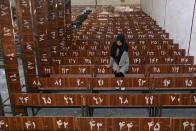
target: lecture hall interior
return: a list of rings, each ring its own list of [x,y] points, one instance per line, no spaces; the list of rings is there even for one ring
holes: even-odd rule
[[[196,0],[0,0],[0,131],[196,131]]]

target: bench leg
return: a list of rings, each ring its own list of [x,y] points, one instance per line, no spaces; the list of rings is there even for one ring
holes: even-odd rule
[[[86,111],[85,113],[85,107],[83,105],[81,108],[81,113],[82,117],[86,117],[85,116]]]
[[[94,110],[91,106],[89,109],[89,116],[92,117],[93,117],[93,114]]]
[[[83,112],[83,116],[90,117],[94,116],[93,115],[93,108],[91,107],[85,107],[85,108]]]
[[[152,108],[150,108],[152,107],[148,108],[149,112],[149,117],[152,117]]]
[[[88,117],[89,115],[89,107],[83,107],[83,115],[84,117]]]
[[[0,116],[4,116],[4,108],[1,95],[0,96]]]
[[[159,107],[159,116],[157,117],[162,117],[162,107]]]
[[[32,115],[35,116],[36,116],[38,112],[39,112],[41,108],[31,108],[32,110]]]
[[[159,112],[157,107],[150,107],[149,110],[149,117],[157,117],[158,116],[158,112]]]

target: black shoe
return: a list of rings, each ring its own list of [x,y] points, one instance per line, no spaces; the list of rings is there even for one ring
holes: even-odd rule
[[[121,72],[117,73],[115,73],[115,77],[124,77],[124,74]]]
[[[118,77],[118,73],[116,72],[114,72],[115,77]]]

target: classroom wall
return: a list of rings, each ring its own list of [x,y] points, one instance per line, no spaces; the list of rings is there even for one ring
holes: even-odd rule
[[[193,24],[194,24],[192,36],[192,39],[190,40],[192,22],[194,9],[195,0],[141,0],[141,7],[144,12],[145,12],[158,22],[159,25],[169,33],[170,33],[170,37],[172,40],[173,38],[175,43],[179,43],[180,47],[181,48],[186,49],[186,54],[188,55],[189,50],[190,51],[190,55],[194,55],[196,57],[196,31],[196,17],[194,20]],[[189,45],[190,42],[190,47]]]
[[[71,4],[74,5],[95,5],[96,4],[95,0],[71,0]]]
[[[122,0],[123,1],[125,2],[121,3],[121,0],[101,0],[97,0],[97,5],[119,5],[124,4],[122,5],[131,4],[140,4],[140,0]],[[96,0],[71,0],[73,6],[74,5],[95,5],[96,4]]]
[[[192,38],[191,38],[191,43],[190,43],[190,55],[195,56],[196,57],[196,10],[195,10],[195,17],[194,17],[194,21],[193,22]],[[195,61],[196,61],[196,60]],[[195,63],[196,63],[196,62]]]

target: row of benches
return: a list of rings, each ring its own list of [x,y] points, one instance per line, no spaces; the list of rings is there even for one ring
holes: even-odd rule
[[[178,119],[180,118],[95,118],[81,117],[77,118],[73,117],[0,117],[0,129],[6,131],[28,131],[32,130],[41,131],[55,131],[59,130],[70,131],[130,131],[134,130],[139,131],[193,131],[195,130],[195,126],[196,120],[194,119],[188,119],[184,118]]]
[[[83,50],[95,51],[99,50],[106,51],[110,51],[112,45],[114,41],[115,40],[85,40],[87,41],[81,40],[76,40],[78,41],[73,41],[73,43],[65,47],[60,46],[51,44],[50,50],[53,54],[64,53],[72,51],[85,51]],[[164,50],[166,50],[171,51],[169,50],[176,51],[182,51],[182,56],[184,51],[180,49],[178,44],[173,44],[173,41],[171,40],[157,40],[153,39],[155,40],[127,40],[127,42],[129,45],[129,51],[142,51],[140,50],[150,51],[161,52],[162,49],[163,55],[167,53],[168,52]],[[32,48],[33,45],[28,44],[25,48],[24,46],[26,52],[24,53],[28,52],[29,46]],[[177,53],[178,55],[178,52]]]
[[[89,43],[92,41],[78,41],[69,46],[65,47],[60,46],[51,44],[50,48],[49,48],[51,56],[61,57],[66,56],[78,56],[80,51],[81,53],[81,55],[89,55],[90,57],[90,54],[94,53],[94,55],[101,55],[105,56],[109,55],[109,51],[111,50],[111,43],[115,42],[113,41],[105,41],[105,43],[100,43],[97,41],[92,42],[94,43]],[[133,55],[137,56],[144,55],[160,55],[164,56],[169,55],[176,56],[180,55],[184,56],[185,54],[185,50],[183,49],[179,49],[178,44],[158,44],[154,45],[150,44],[145,44],[145,43],[141,45],[137,44],[134,44],[130,43],[133,41],[129,41],[129,51],[130,52],[129,55]],[[24,48],[23,53],[27,55],[30,54],[30,53],[33,48],[33,44],[26,44],[28,45],[24,45]],[[44,49],[40,48],[39,51],[40,54],[42,54],[46,52],[49,52],[48,49]],[[100,51],[101,53],[101,54],[97,52],[94,51]],[[153,42],[158,42],[156,41],[155,41]]]
[[[101,28],[101,29],[105,29],[103,28],[108,29],[106,28],[116,29],[118,30],[119,28],[123,28],[127,26],[133,29],[137,29],[137,27],[140,28],[144,28],[149,27],[147,28],[152,28],[152,29],[156,27],[160,28],[160,26],[156,25],[153,21],[153,20],[149,22],[143,23],[141,23],[136,17],[135,21],[131,20],[123,21],[125,20],[120,20],[104,19],[97,19],[97,22],[96,20],[88,19],[82,26],[82,28],[86,26],[93,25],[95,25],[95,28],[96,30],[99,25]],[[145,21],[145,18],[144,19]],[[148,21],[148,18],[147,19]]]
[[[29,87],[33,89],[46,90],[195,90],[196,86],[196,78],[194,77],[188,77],[190,78],[185,77],[181,77],[161,78],[110,78],[106,77],[98,78],[88,78],[70,77],[64,78],[60,76],[61,77],[47,78],[31,78],[27,79],[28,88]]]
[[[54,94],[56,93],[50,94],[25,94],[20,93],[22,94],[17,93],[19,94],[11,94],[10,99],[13,106],[34,107],[62,107],[77,106],[82,107],[80,106],[95,107],[196,107],[196,94]]]
[[[126,15],[125,15],[118,13],[118,14],[114,12],[110,14],[114,16],[112,16],[109,18],[98,17],[100,18],[97,17],[98,16],[100,15],[100,11],[98,11],[94,10],[93,13],[91,13],[89,17],[91,20],[95,20],[99,19],[103,20],[118,21],[128,21],[130,18],[130,21],[137,22],[137,21],[142,19],[145,21],[140,21],[141,24],[151,23],[154,24],[157,22],[153,21],[152,22],[152,18],[148,16],[148,15],[141,11],[135,12],[133,13],[140,13],[140,14],[136,16],[136,15],[134,16],[130,13]],[[96,17],[98,18],[92,18],[95,17]],[[136,19],[133,19],[134,18]]]
[[[182,51],[182,56],[185,49],[179,49],[178,45],[177,44],[167,45],[161,45],[161,44],[147,46],[148,45],[133,45],[129,44],[129,52],[149,52],[153,51],[158,53],[162,51],[162,52],[166,52],[167,53],[171,51],[175,51],[178,52]],[[64,52],[62,51],[69,53],[69,51],[73,51],[71,52],[77,51],[75,52],[80,51],[109,51],[111,50],[111,46],[110,45],[102,44],[96,45],[92,45],[88,44],[88,45],[83,44],[85,45],[79,44],[74,44],[76,45],[67,46],[67,47],[63,49],[59,46],[52,45],[50,48],[51,51],[62,52],[60,51]]]
[[[66,57],[77,57],[81,56],[86,57],[109,57],[110,55],[110,51],[106,51],[100,50],[95,51],[94,49],[92,50],[78,50],[62,51],[57,50],[59,49],[54,49],[53,46],[50,52],[52,58],[53,57],[60,57],[60,56],[63,52],[65,58]],[[151,56],[185,56],[185,50],[180,49],[178,50],[161,50],[157,51],[151,50],[144,50],[146,51],[136,50],[137,51],[130,50],[128,51],[129,55],[129,57],[134,57]]]
[[[131,29],[127,31],[126,31],[123,29],[113,30],[115,29],[106,29],[102,31],[97,31],[93,29],[94,30],[91,29],[87,30],[79,30],[76,34],[75,32],[74,38],[78,38],[77,39],[84,37],[88,37],[87,36],[92,39],[93,38],[97,35],[103,36],[100,38],[103,39],[115,39],[117,35],[115,34],[120,34],[118,33],[122,32],[124,33],[126,38],[128,39],[132,39],[136,38],[141,39],[149,38],[153,39],[154,38],[169,39],[169,35],[166,33],[162,33],[162,31],[153,32],[149,31],[146,28],[146,32],[142,32],[143,30],[144,29],[139,29],[136,31],[135,31],[132,29]],[[128,26],[127,28],[129,28]]]
[[[144,46],[148,47],[149,46],[151,47],[152,45],[156,47],[156,46],[160,46],[160,45],[167,49],[169,48],[173,49],[175,49],[170,47],[171,46],[177,46],[177,47],[174,48],[179,49],[178,48],[178,46],[178,45],[173,44],[173,40],[169,39],[168,40],[158,39],[131,39],[133,40],[126,39],[126,42],[131,46]],[[67,46],[70,47],[71,45],[75,46],[76,45],[83,46],[85,45],[90,46],[103,45],[101,46],[106,45],[112,45],[114,41],[114,39],[102,40],[95,39],[97,40],[91,39],[93,40],[74,40],[72,44],[71,44]],[[133,48],[136,49],[138,48]]]
[[[73,39],[78,40],[82,40],[97,39],[114,39],[118,36],[116,34],[124,33],[126,38],[129,39],[157,39],[155,38],[159,39],[157,38],[165,39],[169,39],[169,35],[163,34],[139,34],[140,35],[133,34],[135,35],[131,34],[130,35],[123,31],[114,31],[114,34],[116,35],[104,34],[93,34],[95,33],[89,34],[75,35],[74,34]]]
[[[58,66],[50,66],[40,67],[40,73],[43,75],[52,75],[59,74],[57,75],[74,74],[92,75],[105,74],[113,74],[113,70],[111,68],[107,68],[107,66],[91,65],[93,66],[75,65],[60,66],[62,65]],[[192,74],[196,73],[196,65],[141,65],[135,66],[137,65],[133,65],[129,66],[129,72],[128,70],[127,74],[149,74]]]
[[[112,46],[112,45],[115,40],[108,41],[110,40],[104,41],[99,42],[101,41],[91,40],[93,41],[77,41],[72,44],[73,45],[69,45],[65,48],[67,52],[68,51],[86,50],[101,50],[110,51],[110,49]],[[149,41],[157,44],[154,44],[148,43],[142,40],[137,43],[136,43],[137,41],[131,40],[129,41],[128,39],[127,43],[129,44],[129,50],[133,51],[146,50],[146,51],[151,50],[157,51],[158,50],[179,50],[179,48],[178,44],[168,44],[158,43],[158,41]],[[57,46],[53,45],[49,48],[55,47],[60,50],[57,51],[61,51],[60,46]],[[144,42],[141,44],[139,44],[139,42]]]
[[[3,48],[4,57],[5,71],[7,79],[6,78],[7,86],[9,91],[9,95],[11,93],[21,92],[21,86],[20,81],[18,68],[18,64],[16,50],[16,40],[15,38],[16,28],[12,27],[14,26],[14,22],[12,18],[15,16],[13,15],[11,6],[12,7],[9,0],[0,0],[0,29],[1,39],[0,41]],[[20,113],[24,113],[26,111],[22,109],[18,109],[20,110]],[[13,112],[17,112],[18,108],[14,108],[16,109],[13,109]]]
[[[95,20],[97,19],[104,18],[112,20],[122,20],[126,21],[126,19],[128,19],[135,20],[132,18],[143,19],[144,19],[145,17],[146,21],[141,21],[141,23],[149,22],[146,20],[152,20],[150,16],[149,16],[145,13],[142,11],[126,12],[113,12],[106,14],[103,12],[101,11],[103,10],[96,10],[95,8],[94,13],[95,14],[91,14],[90,18]],[[156,23],[156,21],[153,21],[153,23]]]
[[[114,16],[112,16],[107,18],[101,17],[94,18],[99,15],[100,15],[100,11],[93,11],[93,13],[88,17],[92,20],[98,20],[96,19],[102,20],[106,20],[115,21],[113,22],[118,21],[130,21],[128,20],[135,22],[133,23],[137,23],[139,20],[141,25],[150,24],[156,24],[157,22],[155,21],[149,16],[142,11],[133,12],[136,13],[141,13],[141,14],[136,16],[136,15],[134,16],[130,13],[127,15],[120,14],[120,13],[113,12],[110,14]]]
[[[139,26],[146,25],[152,25],[157,26],[155,21],[151,18],[149,16],[141,18],[142,17],[137,16],[133,17],[121,16],[115,16],[111,18],[99,18],[95,19],[90,16],[97,15],[98,15],[98,13],[94,11],[93,10],[93,14],[92,12],[89,16],[89,19],[82,25],[87,25],[96,23],[100,26],[108,25],[112,26],[112,24],[117,25],[129,25],[129,23],[133,25]],[[143,19],[142,21],[140,20]],[[134,18],[136,19],[133,19]],[[97,20],[99,21],[96,21]]]
[[[48,58],[44,55],[42,53],[42,56],[39,56],[39,61],[40,65],[61,65],[104,65],[109,64],[110,60],[110,58],[108,57],[93,57],[95,56],[89,57],[81,57],[83,56],[75,57],[69,57],[71,58],[65,57],[56,57]],[[174,57],[166,56],[143,56],[141,57],[129,57],[130,65],[136,65],[153,64],[170,64],[187,65],[193,65],[194,63],[194,56],[172,56]]]
[[[131,33],[132,35],[132,32],[130,32],[135,30],[135,34],[137,34],[136,31],[143,31],[141,30],[146,29],[145,31],[153,30],[152,31],[150,34],[153,32],[156,33],[158,31],[166,32],[163,30],[161,30],[160,26],[156,25],[135,25],[132,23],[126,23],[121,25],[121,23],[117,21],[116,22],[117,25],[114,26],[112,22],[111,24],[111,21],[103,20],[99,20],[99,19],[96,21],[90,20],[81,26],[81,28],[77,31],[87,32],[91,30],[89,29],[93,29],[91,31],[95,33],[96,34],[98,34],[94,31],[99,31],[97,32],[102,33],[104,34],[108,32],[112,32],[121,31],[124,29],[125,29],[126,34],[130,34]],[[168,35],[168,33],[160,33],[163,34]],[[82,29],[86,29],[85,31]],[[97,28],[100,27],[99,29]],[[105,31],[107,32],[104,32]]]
[[[133,13],[135,13],[138,15],[136,15],[130,12],[129,13],[125,15],[121,13],[115,12],[111,12],[110,14],[111,16],[107,18],[108,17],[104,17],[100,16],[100,13],[102,12],[98,11],[93,11],[93,12],[90,16],[89,18],[94,20],[99,19],[103,20],[107,19],[113,21],[125,21],[132,20],[134,22],[138,20],[140,20],[140,21],[142,25],[143,24],[149,23],[152,24],[150,23],[155,24],[156,24],[156,21],[152,21],[152,18],[146,14],[142,11],[137,11]],[[143,21],[140,19],[144,19],[144,21]],[[136,13],[141,13],[139,14]]]
[[[126,33],[124,34],[131,35],[145,35],[143,34],[150,35],[169,35],[164,31],[166,30],[160,30],[154,29],[155,27],[151,29],[151,27],[145,26],[140,26],[126,25],[123,26],[123,25],[115,27],[110,27],[110,26],[105,27],[105,25],[100,28],[96,27],[98,26],[96,25],[92,27],[89,27],[89,26],[84,24],[75,34],[78,35],[85,35],[98,34],[113,35],[116,33],[114,32],[122,31],[122,30]],[[96,23],[91,23],[94,24],[98,24]],[[86,26],[87,26],[88,26],[87,28]]]
[[[138,27],[144,27],[144,26],[152,28],[156,27],[160,27],[158,25],[157,26],[155,21],[150,18],[143,18],[144,21],[143,22],[139,20],[136,16],[135,19],[135,20],[125,18],[126,19],[128,20],[124,20],[124,18],[123,18],[119,19],[117,18],[119,17],[115,17],[112,19],[106,19],[108,18],[103,19],[99,19],[95,20],[96,19],[91,19],[90,16],[94,13],[90,14],[89,19],[87,19],[83,25],[83,27],[91,25],[95,25],[95,27],[99,27],[97,26],[104,27],[110,27],[115,29],[117,27],[129,26],[133,28]],[[151,26],[153,27],[150,27]]]
[[[133,38],[157,38],[168,39],[169,37],[170,36],[166,33],[155,33],[163,30],[158,26],[154,24],[156,24],[151,18],[147,17],[143,17],[142,21],[149,21],[147,22],[141,22],[141,20],[136,18],[136,19],[131,18],[129,19],[124,15],[111,19],[102,17],[105,19],[99,19],[99,16],[95,21],[94,18],[90,16],[95,16],[99,14],[97,12],[90,14],[89,18],[77,32],[75,32],[74,37],[74,39],[94,39],[92,38],[98,39],[102,38],[113,39],[117,36],[115,35],[118,34],[121,32],[123,32],[125,34],[126,38],[132,39]],[[150,35],[146,35],[146,33],[142,32],[142,30],[144,30],[148,31],[153,30],[148,34]],[[133,34],[133,32],[134,28],[137,33]]]
[[[133,28],[128,26],[126,27],[107,28],[105,27],[100,28],[96,27],[90,27],[82,26],[78,31],[73,34],[76,35],[90,35],[95,34],[99,35],[97,34],[104,35],[110,35],[115,36],[117,32],[124,32],[125,36],[132,35],[136,36],[143,35],[149,36],[150,35],[154,35],[161,36],[163,38],[168,38],[168,33],[164,33],[166,32],[164,30],[160,30],[162,29],[158,27],[151,28],[153,27],[148,27],[144,26],[136,28],[137,27]]]
[[[92,11],[94,12],[89,15],[89,19],[82,25],[90,25],[96,23],[97,23],[98,26],[103,26],[108,25],[113,27],[112,25],[118,26],[121,25],[126,25],[124,26],[129,25],[142,26],[144,25],[149,26],[151,25],[159,27],[158,26],[157,24],[156,26],[156,23],[153,19],[149,17],[145,17],[141,18],[136,16],[137,17],[128,17],[124,16],[120,17],[119,16],[115,16],[112,18],[101,18],[95,19],[90,16],[96,15],[99,13]],[[143,19],[143,21],[140,20]],[[134,20],[132,19],[135,18]],[[96,21],[97,20],[99,21]]]
[[[117,35],[116,34],[119,34],[124,33],[125,37],[128,39],[168,39],[170,38],[166,35],[164,34],[158,35],[152,34],[146,35],[148,34],[138,35],[126,34],[126,32],[120,31],[116,31],[115,33],[114,31],[115,35],[101,34],[93,34],[95,33],[90,34],[74,35],[73,38],[75,40],[84,40],[99,39],[116,39]]]
[[[9,77],[15,79],[15,78],[19,72],[18,71],[18,65],[16,51],[16,45],[14,39],[15,39],[13,30],[14,30],[11,19],[11,13],[10,6],[11,8],[9,1],[2,0],[1,2],[0,0],[0,15],[1,13],[0,22],[0,26],[1,40],[0,40],[3,50],[3,52],[5,57],[5,61],[4,62],[6,66],[5,65],[5,70],[8,78]],[[12,92],[20,92],[21,88],[20,87],[20,83],[15,82],[17,81],[12,81],[11,79],[7,79],[8,87],[11,93]],[[14,61],[15,62],[10,62],[10,61]],[[14,88],[13,86],[14,84]],[[10,84],[11,83],[13,84]]]
[[[81,27],[78,31],[85,32],[92,32],[96,34],[99,33],[107,34],[111,34],[108,32],[116,32],[124,30],[126,33],[124,34],[132,34],[131,30],[132,31],[136,32],[137,31],[141,31],[143,30],[148,31],[152,30],[152,32],[156,33],[158,31],[164,31],[158,26],[153,24],[145,25],[139,25],[132,22],[116,21],[113,22],[113,21],[105,19],[104,20],[98,19],[97,20],[87,19],[87,20]],[[137,21],[136,19],[136,22],[139,22],[139,20]],[[97,30],[97,33],[96,32]]]

